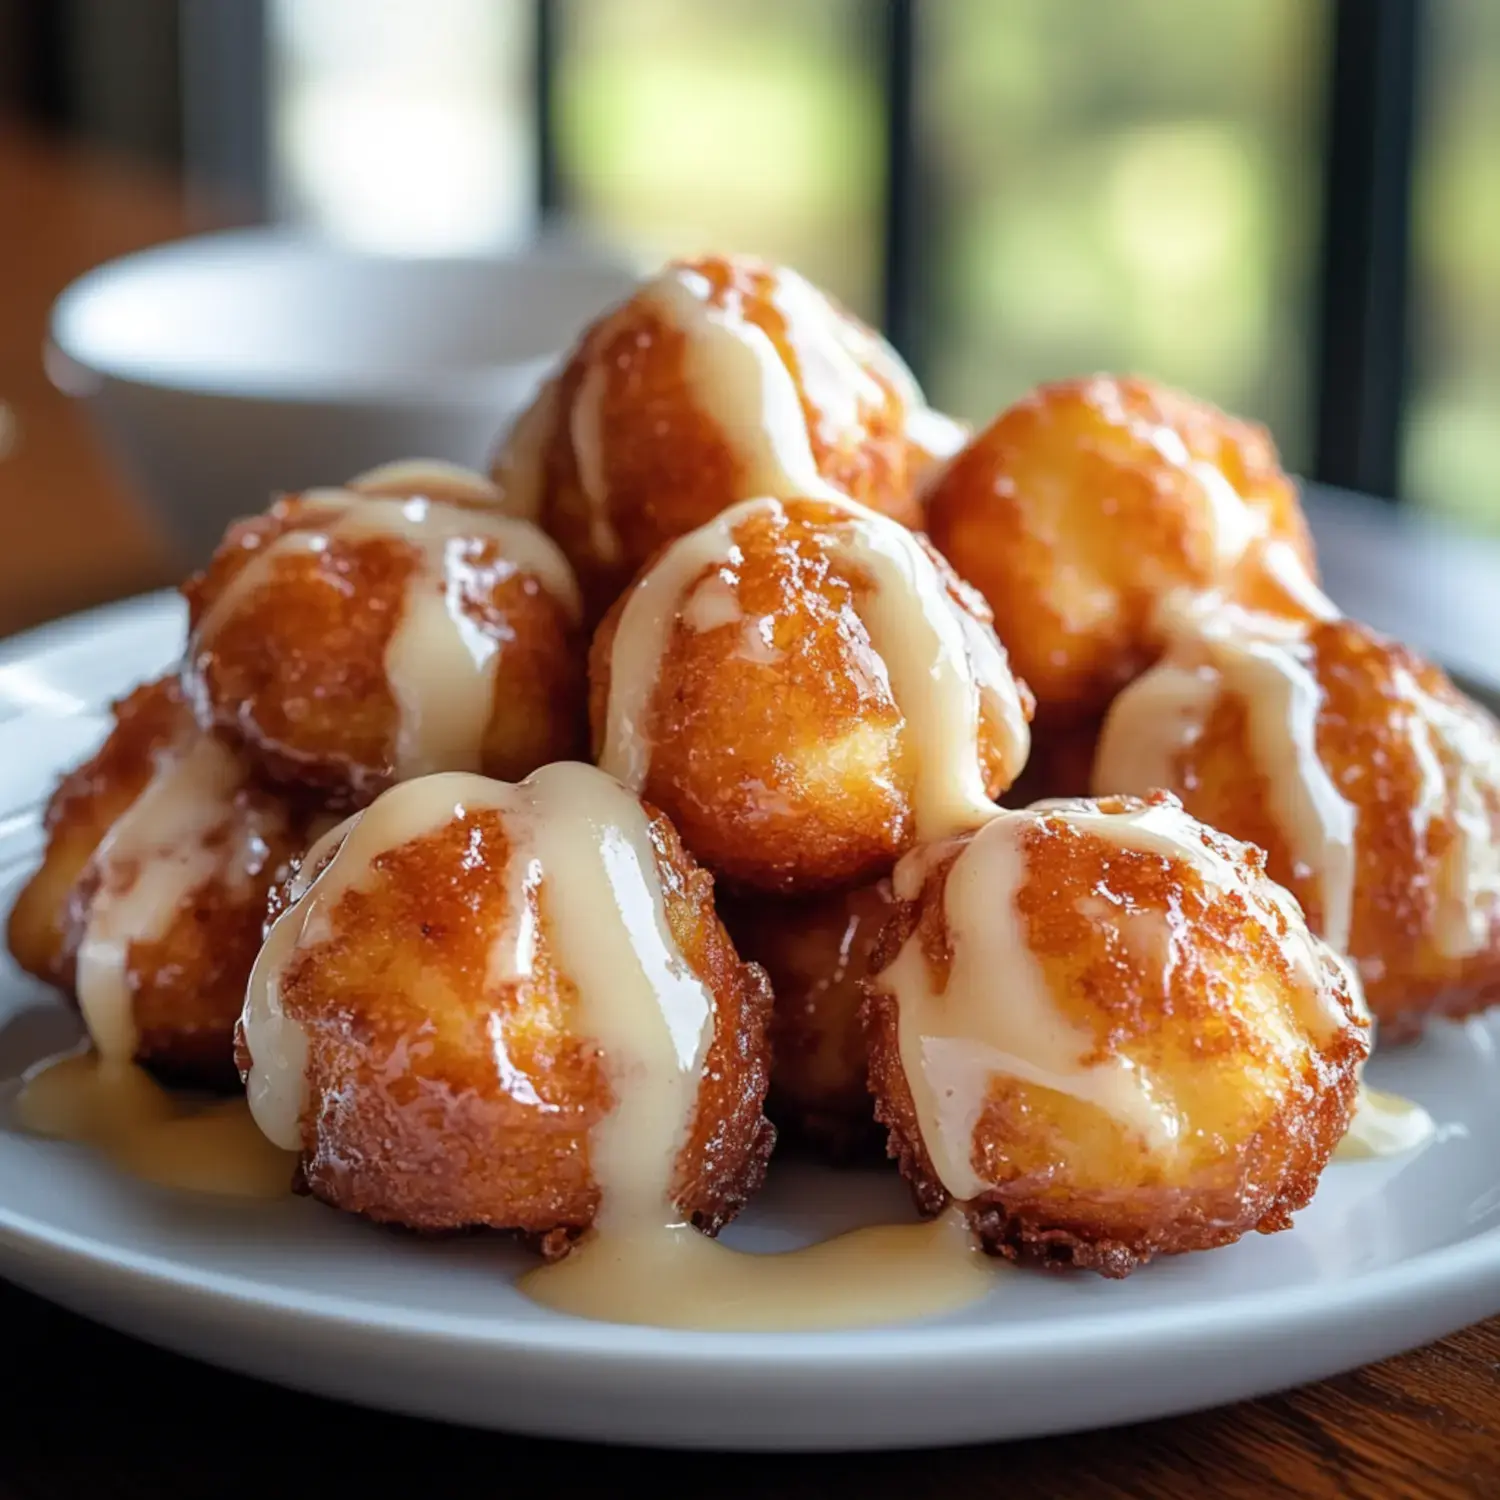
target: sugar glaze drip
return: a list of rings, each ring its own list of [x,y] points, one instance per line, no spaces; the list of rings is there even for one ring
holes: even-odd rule
[[[493,543],[499,556],[483,566],[532,575],[574,622],[581,618],[581,597],[571,569],[554,543],[537,528],[494,507],[500,492],[481,476],[424,462],[387,465],[358,479],[348,488],[307,490],[300,498],[319,523],[285,532],[256,555],[234,577],[198,626],[189,654],[211,647],[219,625],[272,577],[279,561],[294,554],[322,554],[333,542],[383,538],[414,548],[420,560],[407,585],[399,620],[387,643],[384,666],[398,715],[393,772],[401,781],[442,770],[478,770],[503,641],[474,622],[465,608],[465,587],[477,573],[469,554],[476,544]],[[410,493],[420,483],[434,495]],[[488,497],[489,505],[457,503]]]
[[[937,839],[986,819],[994,808],[985,791],[979,752],[983,702],[997,708],[1009,766],[1019,770],[1029,749],[1029,732],[1014,676],[999,642],[953,600],[933,561],[912,533],[897,523],[847,499],[836,501],[825,541],[838,562],[873,584],[857,604],[874,649],[886,665],[892,693],[918,754],[913,801],[918,838]],[[779,499],[764,497],[738,503],[704,526],[675,542],[629,590],[613,645],[602,766],[637,792],[647,784],[653,750],[649,717],[663,659],[679,621],[700,629],[703,606],[694,602],[706,576],[740,561],[737,532],[756,518],[779,519],[786,513]],[[727,577],[712,601],[713,619],[727,620]]]
[[[245,770],[234,753],[213,738],[191,729],[157,754],[155,770],[147,786],[108,831],[90,860],[98,880],[77,954],[75,989],[85,1022],[99,1054],[111,1062],[129,1063],[137,1042],[130,972],[130,947],[160,939],[186,900],[212,879],[239,891],[266,868],[271,840],[284,832],[284,815],[269,804],[236,805],[236,795],[245,784]]]
[[[1319,758],[1316,730],[1324,693],[1311,667],[1303,627],[1240,610],[1210,608],[1178,620],[1178,634],[1166,658],[1119,694],[1107,718],[1096,756],[1093,785],[1096,794],[1145,796],[1151,790],[1181,788],[1180,758],[1203,733],[1220,699],[1229,695],[1244,704],[1252,763],[1265,782],[1270,810],[1296,869],[1313,882],[1318,894],[1321,935],[1339,952],[1348,950],[1355,882],[1357,815]]]
[[[463,775],[435,776],[394,788],[315,846],[291,891],[292,902],[273,927],[249,987],[242,1026],[252,1063],[248,1086],[254,1118],[275,1143],[296,1150],[307,1132],[309,1038],[298,1017],[286,1013],[282,979],[299,955],[333,933],[340,896],[367,881],[380,854],[483,808],[501,812],[514,847],[507,870],[510,921],[494,939],[488,967],[491,983],[511,982],[527,973],[537,946],[535,891],[545,886],[549,952],[577,986],[581,1031],[598,1041],[616,1103],[591,1134],[588,1158],[602,1197],[595,1225],[563,1261],[531,1271],[519,1284],[524,1293],[561,1312],[619,1321],[711,1328],[844,1326],[934,1315],[982,1296],[994,1280],[960,1217],[931,1224],[880,1226],[780,1256],[746,1255],[711,1242],[685,1223],[674,1201],[676,1163],[691,1126],[714,1022],[714,996],[683,961],[670,936],[644,810],[616,781],[590,766],[550,765],[516,787]]]
[[[736,294],[717,301],[710,278],[688,265],[670,265],[644,283],[637,295],[591,330],[586,350],[607,349],[616,332],[644,308],[683,337],[684,379],[697,409],[717,427],[733,456],[738,496],[837,498],[839,493],[819,472],[804,391],[821,439],[832,446],[858,431],[868,415],[895,401],[911,428],[911,441],[933,461],[948,458],[961,447],[967,433],[961,424],[931,410],[910,370],[888,342],[847,315],[800,275],[782,268],[774,273],[769,298],[783,320],[797,370],[796,378],[768,332],[746,315]],[[611,372],[599,354],[591,354],[572,395],[566,435],[588,512],[590,543],[603,561],[616,561],[623,551],[613,521],[602,415]],[[555,379],[516,425],[495,468],[508,511],[535,519],[541,511],[545,440],[560,418]]]
[[[1040,1086],[1094,1106],[1158,1152],[1170,1152],[1189,1127],[1157,1080],[1127,1056],[1088,1061],[1096,1041],[1061,1010],[1035,955],[1016,899],[1028,872],[1027,841],[1045,820],[1054,819],[1118,847],[1158,856],[1193,870],[1211,896],[1231,891],[1278,939],[1290,972],[1299,1021],[1320,1041],[1355,1022],[1346,1014],[1329,979],[1323,946],[1312,937],[1293,901],[1269,882],[1253,889],[1226,853],[1175,803],[1145,804],[1114,813],[1082,800],[1057,800],[1021,810],[999,811],[969,839],[915,850],[897,866],[894,881],[898,899],[913,900],[941,861],[952,858],[942,896],[952,959],[945,986],[938,990],[920,933],[914,933],[875,982],[897,1001],[898,1045],[922,1140],[937,1176],[955,1200],[972,1200],[994,1185],[983,1178],[974,1160],[974,1133],[996,1078]],[[1004,976],[1002,1005],[996,976]]]

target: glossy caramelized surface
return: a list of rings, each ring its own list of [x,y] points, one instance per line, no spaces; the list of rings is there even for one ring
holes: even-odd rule
[[[434,829],[384,846],[277,959],[276,1004],[305,1037],[305,1101],[300,1122],[306,1183],[314,1194],[341,1209],[426,1230],[479,1225],[525,1231],[556,1255],[593,1222],[602,1200],[590,1139],[617,1101],[594,1040],[581,1026],[576,965],[549,913],[549,871],[514,868],[527,853],[522,825],[497,808],[469,804]],[[713,1232],[760,1182],[773,1137],[760,1112],[768,1074],[764,1033],[770,997],[761,971],[741,964],[714,911],[711,882],[686,853],[665,818],[652,814],[649,835],[663,910],[676,952],[712,995],[712,1033],[687,1137],[670,1184],[679,1213]],[[510,976],[495,954],[524,934],[526,973]],[[254,1044],[248,1009],[240,1063],[248,1069]],[[334,834],[318,857],[337,859],[341,834]]]
[[[1295,907],[1266,879],[1256,852],[1192,821],[1167,797],[1151,803],[1079,802],[1004,814],[974,835],[913,853],[897,870],[898,914],[882,939],[869,1001],[872,1082],[894,1153],[928,1212],[958,1197],[991,1252],[1041,1263],[1083,1265],[1119,1276],[1150,1255],[1224,1245],[1255,1229],[1280,1230],[1311,1197],[1319,1175],[1350,1120],[1368,1041],[1346,973],[1327,949],[1308,936]]]
[[[1144,780],[1176,790],[1194,815],[1268,851],[1268,872],[1295,893],[1318,930],[1341,929],[1385,1041],[1413,1035],[1429,1015],[1464,1014],[1500,999],[1500,725],[1419,654],[1350,620],[1322,623],[1280,645],[1255,644],[1253,624],[1211,650],[1185,635],[1158,669],[1127,691],[1112,712],[1093,776],[1097,789],[1135,792]],[[1243,658],[1249,650],[1281,670],[1269,681],[1243,669]],[[1269,696],[1288,674],[1300,679],[1301,697]],[[1177,699],[1176,715],[1163,705],[1168,691]]]
[[[711,257],[677,262],[590,329],[497,460],[496,477],[519,512],[534,517],[556,538],[580,575],[594,618],[603,613],[636,569],[665,543],[711,519],[729,503],[756,495],[804,493],[822,484],[911,525],[920,520],[914,487],[935,460],[929,442],[946,451],[960,441],[957,426],[926,412],[915,382],[885,341],[794,273],[748,257]]]
[[[373,497],[361,503],[389,508],[394,524],[351,528],[348,491],[312,492],[279,501],[265,514],[232,526],[209,566],[185,584],[192,635],[183,678],[201,722],[242,745],[268,776],[315,788],[330,801],[359,806],[402,775],[406,741],[421,737],[423,716],[401,700],[450,671],[458,679],[449,698],[471,699],[476,731],[459,752],[438,746],[435,758],[465,763],[428,765],[417,749],[419,769],[483,770],[519,778],[546,761],[575,754],[583,733],[582,642],[572,601],[544,581],[515,546],[521,522],[496,520],[490,507],[456,499],[413,502],[409,520],[392,497]],[[411,630],[423,606],[441,609],[449,635]],[[426,718],[440,718],[444,706],[433,704]]]
[[[894,639],[878,652],[869,622],[878,581],[847,557],[848,509],[821,501],[768,502],[719,518],[719,536],[682,538],[646,570],[603,622],[590,649],[590,710],[596,748],[609,757],[612,724],[650,752],[640,789],[672,818],[690,849],[733,887],[804,893],[878,878],[917,835],[916,795],[923,777],[955,787],[977,780],[975,807],[1010,783],[1024,759],[1027,697],[1014,681],[989,626],[986,607],[920,539],[901,533],[914,558],[908,576],[926,578],[905,597],[898,643],[916,642],[930,622],[963,635],[947,664],[980,684],[954,688],[980,704],[972,735],[945,740],[917,700],[897,702]],[[622,637],[632,599],[668,567],[674,579],[662,592],[653,648],[638,651]],[[625,678],[641,705],[639,713],[618,711]],[[701,563],[686,549],[706,538]]]
[[[1148,381],[1100,376],[1041,386],[984,429],[938,478],[927,495],[927,525],[934,542],[963,577],[985,594],[1012,659],[1037,696],[1039,725],[1097,718],[1116,691],[1153,661],[1163,645],[1153,617],[1163,597],[1176,587],[1217,588],[1244,603],[1302,613],[1306,591],[1289,572],[1316,577],[1312,545],[1293,484],[1281,469],[1270,436],[1258,426],[1231,418],[1210,405]]]
[[[153,784],[161,787],[201,739],[174,678],[141,686],[115,706],[115,727],[97,754],[62,779],[47,808],[47,852],[12,909],[7,936],[11,951],[25,968],[81,998],[89,1014],[88,972],[79,976],[80,957],[99,956],[94,966],[104,1006],[123,1004],[127,1012],[109,1022],[126,1055],[180,1080],[220,1084],[233,1081],[232,1036],[243,999],[245,982],[259,949],[267,892],[278,870],[301,846],[305,820],[274,794],[255,786],[247,769],[212,788],[213,801],[177,846],[152,843],[149,828],[129,842],[118,837],[127,815]],[[118,914],[104,932],[106,898]]]

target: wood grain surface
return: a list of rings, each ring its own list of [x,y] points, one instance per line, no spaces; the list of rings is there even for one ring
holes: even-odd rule
[[[170,548],[137,495],[113,465],[78,405],[51,385],[42,362],[48,316],[53,299],[77,276],[105,260],[200,229],[225,225],[236,217],[230,207],[190,201],[178,185],[143,167],[80,149],[62,150],[26,136],[0,119],[0,511],[0,636],[67,612],[173,581]]]
[[[717,1496],[1047,1497],[1250,1497],[1500,1497],[1500,1319],[1373,1368],[1269,1399],[1124,1429],[990,1447],[891,1455],[714,1458],[534,1442],[368,1413],[233,1377],[109,1333],[0,1282],[0,1500],[16,1497],[152,1497],[161,1500],[245,1492],[341,1495],[419,1481],[422,1494],[475,1485],[486,1496],[524,1485],[567,1495],[678,1487]],[[0,633],[171,579],[170,551],[75,409],[46,381],[41,354],[48,305],[69,279],[100,260],[231,216],[188,205],[176,185],[122,163],[50,147],[0,129],[0,400],[13,410],[20,431],[0,466]]]

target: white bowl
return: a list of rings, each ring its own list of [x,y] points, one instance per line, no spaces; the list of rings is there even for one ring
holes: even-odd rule
[[[344,250],[280,228],[205,234],[107,263],[68,287],[54,306],[47,368],[58,386],[85,401],[114,452],[139,485],[190,565],[205,559],[230,519],[262,509],[275,492],[341,480],[397,457],[432,457],[480,468],[549,366],[589,320],[633,288],[636,271],[601,251],[557,242],[506,257],[442,260],[377,257]]]

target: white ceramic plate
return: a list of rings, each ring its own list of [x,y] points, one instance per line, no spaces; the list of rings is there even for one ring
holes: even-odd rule
[[[1416,1049],[1373,1062],[1372,1081],[1421,1100],[1441,1123],[1440,1139],[1410,1158],[1334,1165],[1293,1231],[1150,1266],[1121,1284],[1084,1276],[1001,1273],[987,1302],[925,1324],[806,1334],[696,1334],[585,1322],[550,1313],[520,1297],[509,1284],[525,1255],[484,1236],[424,1243],[342,1217],[308,1200],[256,1205],[197,1201],[117,1176],[82,1149],[29,1138],[0,1124],[0,1273],[82,1313],[176,1350],[292,1386],[406,1412],[540,1434],[682,1446],[799,1449],[929,1445],[1030,1435],[1142,1419],[1213,1405],[1330,1375],[1435,1338],[1500,1310],[1500,1023],[1442,1027]],[[40,845],[36,808],[58,770],[89,751],[103,731],[102,702],[171,661],[183,626],[175,598],[152,597],[62,623],[14,642],[0,657],[0,868],[7,893],[25,874]],[[887,1174],[842,1174],[778,1162],[766,1193],[727,1237],[745,1248],[789,1247],[862,1222],[910,1215],[900,1184]],[[56,998],[7,967],[0,976],[0,1077],[13,1078],[27,1063],[73,1040],[76,1026]]]

